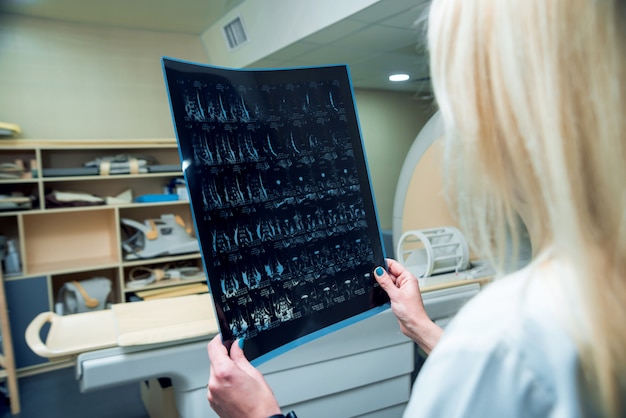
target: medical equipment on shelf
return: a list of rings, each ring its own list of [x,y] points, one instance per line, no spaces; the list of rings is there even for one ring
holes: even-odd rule
[[[99,157],[84,163],[84,167],[91,168],[97,168],[100,175],[123,174],[133,174],[148,173],[148,165],[157,163],[155,159],[149,156],[134,156],[121,154],[118,155]]]
[[[191,235],[192,229],[186,226],[185,223],[180,216],[171,214],[164,214],[158,219],[146,219],[143,223],[130,219],[122,218],[121,222],[123,226],[134,228],[136,232],[122,243],[122,247],[125,252],[124,260],[130,260],[147,258],[151,258],[159,256],[181,254],[195,252],[199,252],[199,245],[197,239]]]
[[[173,281],[178,280],[190,280],[197,279],[204,277],[204,273],[199,267],[191,266],[182,266],[180,267],[167,265],[160,268],[152,268],[144,266],[139,266],[135,267],[130,270],[128,280],[126,283],[126,287],[130,289],[136,289],[165,280],[169,280]]]
[[[112,285],[111,279],[103,277],[96,277],[85,280],[67,282],[60,288],[57,300],[56,309],[57,313],[63,315],[81,313],[105,309]]]
[[[406,231],[399,239],[396,251],[396,256],[399,262],[409,269],[416,277],[423,278],[438,274],[463,271],[469,267],[469,250],[467,242],[459,230],[453,227],[443,227],[428,229]]]
[[[18,251],[16,247],[16,242],[12,239],[7,240],[5,239],[1,249],[0,250],[2,253],[2,266],[3,274],[8,275],[14,275],[21,274],[22,270],[20,258]]]

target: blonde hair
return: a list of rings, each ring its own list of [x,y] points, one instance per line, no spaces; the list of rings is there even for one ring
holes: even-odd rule
[[[478,253],[503,260],[511,234],[515,243],[519,214],[526,224],[535,252],[550,246],[553,255],[574,267],[574,275],[556,279],[569,302],[561,308],[568,322],[567,326],[578,346],[586,388],[595,396],[596,407],[609,417],[626,414],[622,399],[626,394],[626,120],[626,1],[615,0],[435,0],[430,10],[428,34],[433,86],[446,130],[447,160],[461,226]]]

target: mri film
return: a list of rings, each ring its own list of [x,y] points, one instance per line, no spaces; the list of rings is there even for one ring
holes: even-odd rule
[[[163,67],[181,159],[203,261],[222,336],[226,344],[242,338],[248,359],[257,364],[311,339],[379,312],[389,300],[377,283],[372,274],[374,267],[385,264],[381,237],[347,66],[333,66],[264,70],[228,69],[164,58]]]

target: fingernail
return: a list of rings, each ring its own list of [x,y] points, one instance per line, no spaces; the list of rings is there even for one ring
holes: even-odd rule
[[[382,276],[384,273],[384,269],[380,266],[375,269],[375,274],[378,276]]]
[[[237,340],[237,342],[240,348],[243,349],[245,339],[241,338]]]

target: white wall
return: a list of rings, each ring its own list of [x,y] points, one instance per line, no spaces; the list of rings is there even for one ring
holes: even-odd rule
[[[380,224],[382,229],[392,229],[393,206],[396,187],[402,165],[410,147],[420,130],[434,112],[432,107],[413,99],[413,93],[379,91],[375,90],[356,90],[355,96],[360,123],[378,211]]]
[[[45,19],[18,17],[5,17],[0,20],[0,120],[21,125],[24,138],[52,139],[155,138],[174,137],[170,113],[160,61],[163,55],[196,61],[207,62],[206,54],[198,36],[59,22]]]

